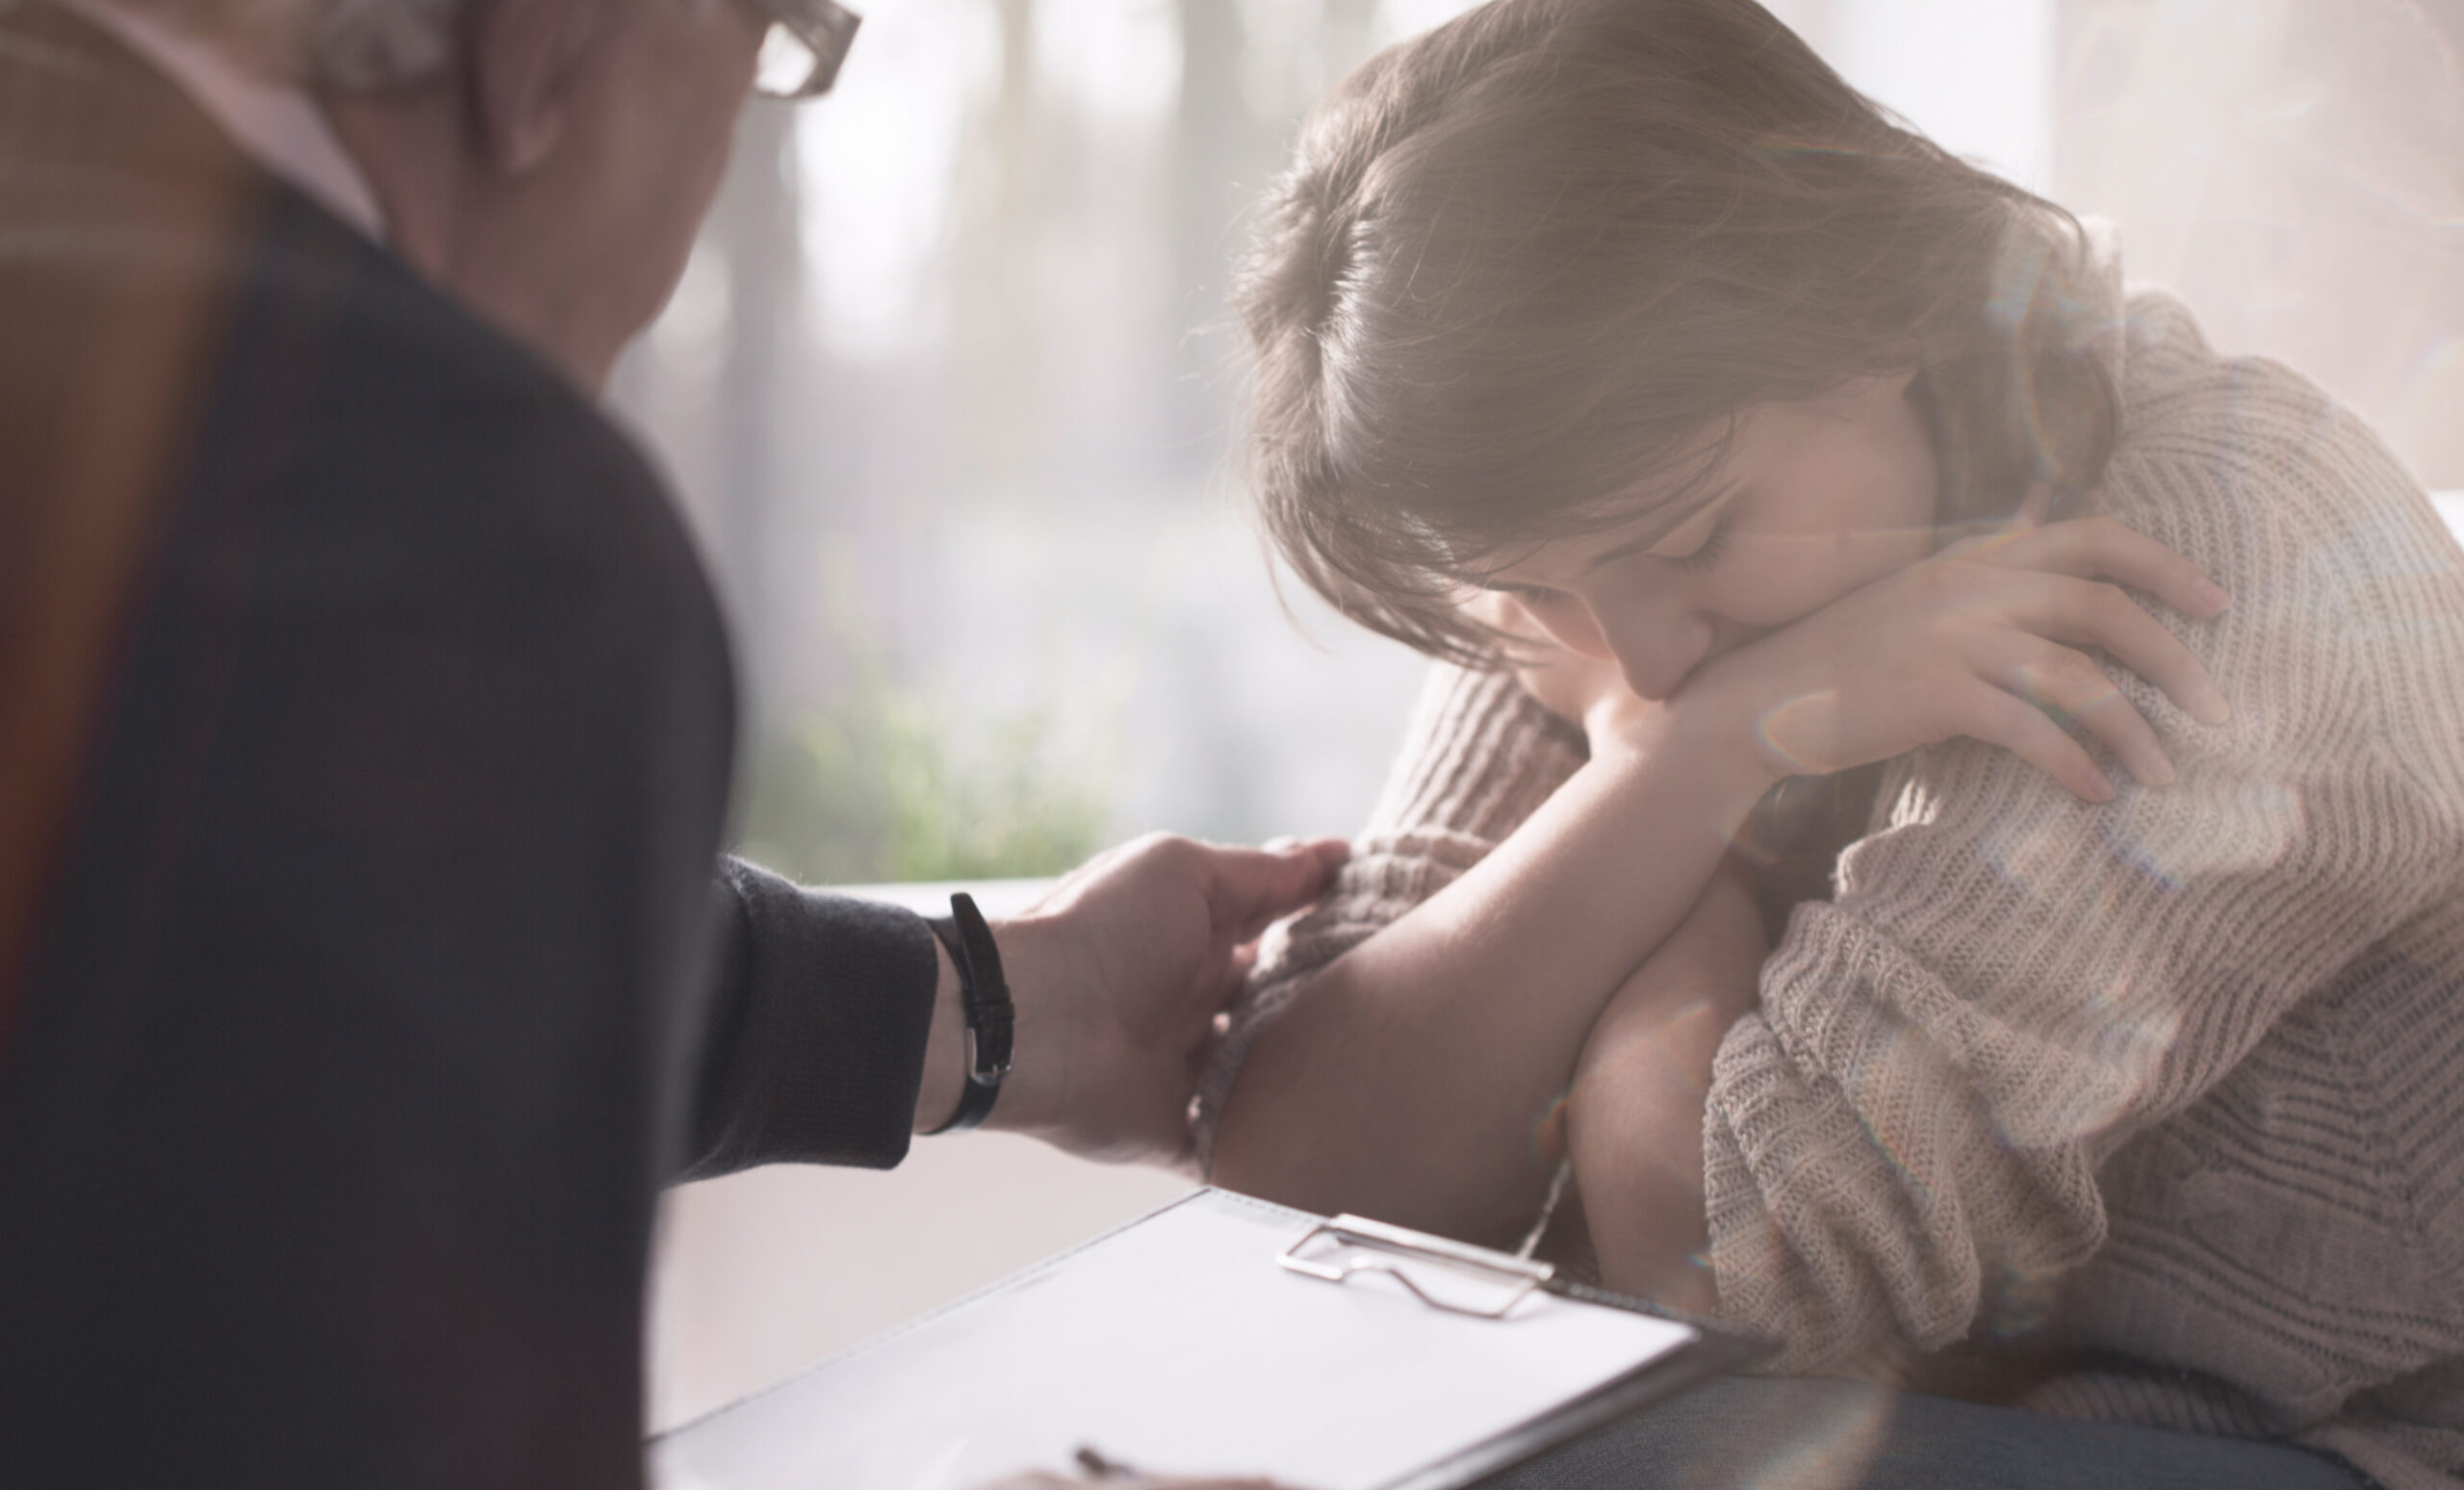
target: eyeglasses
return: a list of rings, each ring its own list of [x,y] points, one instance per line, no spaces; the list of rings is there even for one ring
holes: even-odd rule
[[[859,15],[832,0],[749,0],[756,11],[770,20],[757,62],[756,90],[765,96],[792,100],[812,99],[830,90],[861,22]]]

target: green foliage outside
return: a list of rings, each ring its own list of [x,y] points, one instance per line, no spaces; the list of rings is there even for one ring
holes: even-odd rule
[[[841,884],[1039,876],[1063,873],[1097,849],[1110,804],[1094,770],[1065,756],[1047,715],[1032,710],[962,730],[926,701],[875,675],[855,687],[839,706],[772,732],[758,744],[752,767],[742,835],[742,853],[806,884]]]

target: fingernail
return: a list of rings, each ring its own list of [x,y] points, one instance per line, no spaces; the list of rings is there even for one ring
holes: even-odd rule
[[[2208,613],[2213,614],[2226,608],[2230,603],[2229,593],[2214,580],[2203,578],[2198,585],[2196,593]]]
[[[1265,852],[1279,854],[1289,854],[1301,847],[1301,840],[1296,837],[1289,835],[1278,835],[1268,840],[1261,846]]]
[[[2170,784],[2176,778],[2177,772],[2172,762],[2160,753],[2150,763],[2150,770],[2137,774],[2143,784],[2153,786],[2163,786]]]
[[[2194,711],[2194,717],[2203,724],[2214,726],[2221,725],[2229,721],[2232,712],[2229,704],[2220,691],[2211,687],[2202,691],[2197,700],[2197,706]]]
[[[2099,803],[2110,802],[2118,795],[2117,787],[2108,776],[2100,770],[2092,770],[2091,783],[2092,793],[2092,800]]]

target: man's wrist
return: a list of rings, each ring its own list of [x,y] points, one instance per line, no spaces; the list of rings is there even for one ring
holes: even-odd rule
[[[1001,1095],[983,1124],[984,1129],[1037,1133],[1046,1122],[1059,1050],[1044,1026],[1046,1011],[1040,996],[1053,981],[1054,918],[1032,914],[988,925],[999,950],[1014,1009],[1014,1067],[1001,1086]],[[967,1025],[958,970],[937,936],[937,981],[926,1059],[913,1129],[920,1135],[936,1130],[957,1111],[967,1078]]]
[[[966,1035],[960,982],[955,965],[937,935],[934,939],[937,963],[937,976],[930,1028],[912,1131],[925,1134],[940,1126],[957,1109],[965,1080]]]
[[[1045,1027],[1046,1008],[1042,997],[1052,984],[1053,917],[1032,914],[991,924],[992,933],[1001,949],[1013,1007],[1014,1036],[1013,1068],[1002,1088],[1002,1096],[985,1122],[986,1128],[1040,1134],[1050,1117],[1045,1109],[1057,1076],[1056,1062],[1066,1058]],[[1069,1056],[1084,1057],[1085,1051],[1072,1051]]]

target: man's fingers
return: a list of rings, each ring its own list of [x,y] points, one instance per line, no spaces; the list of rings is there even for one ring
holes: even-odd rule
[[[1259,950],[1259,941],[1253,937],[1233,947],[1226,955],[1213,963],[1201,977],[1205,1007],[1219,1012],[1240,992],[1255,965]]]
[[[1249,941],[1272,922],[1308,905],[1322,895],[1349,853],[1345,839],[1331,837],[1293,842],[1283,849],[1212,848],[1214,875],[1208,891],[1211,919],[1219,930],[1229,929],[1237,941]]]

